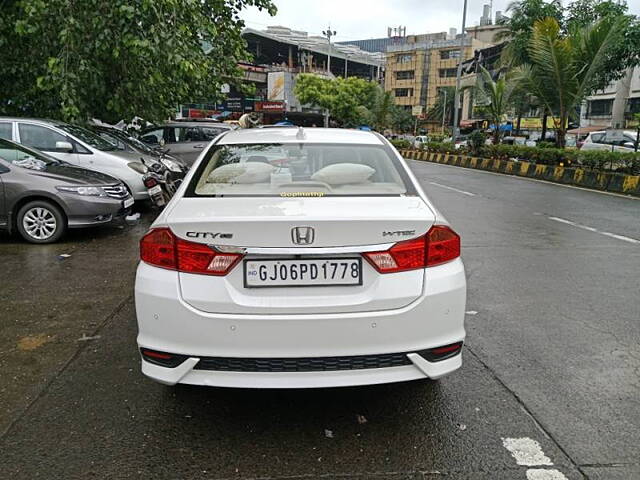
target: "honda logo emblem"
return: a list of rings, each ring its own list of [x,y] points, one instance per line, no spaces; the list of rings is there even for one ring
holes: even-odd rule
[[[311,227],[294,227],[291,231],[291,238],[293,243],[299,245],[309,245],[313,243],[315,235],[315,230]]]

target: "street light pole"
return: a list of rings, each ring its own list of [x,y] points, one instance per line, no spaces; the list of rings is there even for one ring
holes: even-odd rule
[[[322,32],[327,38],[328,42],[327,66],[327,75],[330,76],[331,74],[330,68],[331,54],[331,37],[336,35],[336,30],[331,31],[330,25],[327,30]],[[329,127],[329,113],[328,109],[325,109],[324,116],[324,127],[327,128]]]
[[[456,85],[454,101],[454,120],[452,138],[454,145],[459,134],[459,129],[458,125],[459,121],[459,111],[458,107],[460,100],[460,89],[463,57],[464,53],[465,31],[466,26],[467,0],[464,0],[462,27],[460,49],[460,55],[458,61],[458,66],[456,78]]]
[[[331,31],[330,26],[327,30],[322,32],[324,36],[326,36],[328,40],[328,49],[327,70],[327,74],[331,72],[330,68],[331,56],[331,37],[336,35],[336,31],[335,30]]]
[[[348,54],[345,54],[345,63],[344,76],[345,80],[347,78],[347,74]]]
[[[443,108],[442,125],[442,132],[444,135],[445,127],[446,112],[447,106],[447,90],[445,89],[443,90],[444,96]]]

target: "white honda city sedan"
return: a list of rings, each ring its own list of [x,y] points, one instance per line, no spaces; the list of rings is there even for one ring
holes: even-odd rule
[[[467,281],[460,255],[460,238],[426,197],[404,160],[388,141],[376,133],[353,130],[285,127],[236,130],[222,134],[204,150],[177,193],[140,242],[141,260],[137,272],[135,296],[143,374],[169,386],[178,383],[226,387],[289,388],[348,386],[439,378],[461,367]]]

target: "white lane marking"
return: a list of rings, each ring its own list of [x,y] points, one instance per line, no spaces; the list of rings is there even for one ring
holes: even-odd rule
[[[518,465],[532,466],[549,465],[553,465],[550,459],[543,452],[539,443],[531,438],[525,437],[520,438],[502,438],[503,445],[512,455],[515,459]]]
[[[527,480],[568,480],[566,476],[558,470],[554,469],[527,469],[526,476]]]
[[[604,231],[601,231],[593,227],[588,226],[577,223],[569,220],[558,217],[552,216],[548,216],[549,219],[557,222],[569,225],[585,230],[595,233],[613,238],[630,243],[636,244],[640,244],[640,240],[633,238]]]
[[[475,194],[467,191],[456,189],[456,188],[441,184],[434,182],[429,182],[430,184],[454,191],[461,193],[468,196],[475,196]]]
[[[545,180],[526,177],[521,177],[516,175],[500,173],[461,167],[450,165],[427,162],[430,165],[435,165],[437,166],[468,171],[468,173],[476,172],[482,174],[487,174],[497,176],[505,177],[517,180],[530,181],[537,182],[564,188],[576,189],[577,190],[622,198],[630,200],[640,201],[640,197],[617,193],[591,189],[584,187],[562,184]],[[418,164],[425,163],[424,161],[405,159]]]

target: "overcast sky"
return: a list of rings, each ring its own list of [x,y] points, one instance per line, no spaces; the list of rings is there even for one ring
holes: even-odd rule
[[[336,41],[384,37],[387,35],[387,27],[406,26],[407,34],[427,33],[445,31],[452,27],[461,29],[463,0],[272,0],[278,8],[278,14],[272,18],[265,12],[260,12],[254,8],[245,10],[241,16],[249,28],[264,29],[268,25],[281,25],[319,35],[330,24],[332,29],[337,31]],[[482,12],[482,7],[488,0],[469,0],[467,25],[477,25]],[[493,11],[504,11],[511,0],[493,0]],[[640,14],[640,0],[628,0],[630,11],[636,15]]]

